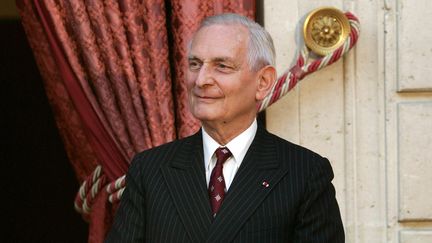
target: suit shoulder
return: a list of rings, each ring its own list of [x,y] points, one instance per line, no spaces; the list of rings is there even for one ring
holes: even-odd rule
[[[293,155],[300,156],[303,158],[308,159],[322,159],[323,157],[317,153],[305,147],[295,144],[276,135],[271,133],[269,133],[272,139],[276,144],[279,148],[283,149],[283,152],[287,152]]]
[[[313,173],[323,173],[328,174],[330,178],[333,178],[333,172],[330,163],[328,159],[309,149],[286,140],[275,135],[270,133],[271,138],[276,146],[279,159],[282,163],[282,167],[287,167],[296,171],[297,172],[309,177]]]
[[[190,136],[185,138],[172,141],[149,149],[143,151],[136,154],[132,160],[131,164],[131,168],[143,170],[146,169],[158,168],[162,165],[168,162],[175,156],[177,151],[185,146],[192,143],[192,140],[196,138],[197,134]]]
[[[269,133],[272,141],[274,141],[274,144],[277,149],[277,153],[281,162],[286,165],[291,166],[298,166],[305,169],[307,172],[313,168],[326,168],[326,170],[331,169],[330,163],[328,159],[313,151],[309,149],[286,140],[276,135]]]

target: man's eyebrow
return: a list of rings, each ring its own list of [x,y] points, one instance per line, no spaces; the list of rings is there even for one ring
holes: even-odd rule
[[[232,57],[221,56],[223,57],[215,57],[209,60],[212,62],[222,62],[231,61],[232,63],[233,59]],[[202,59],[198,57],[193,55],[189,55],[188,58],[190,60],[200,60]]]
[[[189,55],[188,58],[188,60],[201,60],[197,57],[192,55]]]
[[[233,58],[229,57],[221,56],[223,57],[217,57],[210,59],[210,62],[234,62]],[[188,55],[188,60],[196,60],[203,61],[200,58],[192,55],[190,55],[189,57]]]
[[[215,57],[217,58],[213,58],[212,61],[215,62],[234,62],[233,58],[229,57]]]

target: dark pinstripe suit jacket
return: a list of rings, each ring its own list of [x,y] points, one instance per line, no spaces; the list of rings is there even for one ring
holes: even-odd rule
[[[344,242],[344,232],[332,182],[333,173],[328,160],[306,149],[288,142],[269,133],[264,129],[259,127],[256,135],[233,181],[216,218],[212,218],[205,177],[203,157],[202,136],[200,132],[190,137],[157,147],[139,154],[134,159],[127,175],[127,187],[124,193],[111,230],[108,235],[106,242],[141,242],[160,243],[183,242],[187,243],[216,242],[260,242],[324,242],[335,243]],[[263,186],[263,182],[267,182],[269,186]]]

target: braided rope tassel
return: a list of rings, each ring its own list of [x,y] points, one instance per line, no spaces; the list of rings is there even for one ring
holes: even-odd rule
[[[107,185],[106,181],[107,177],[103,173],[101,165],[98,165],[95,169],[86,179],[82,184],[76,196],[74,203],[74,207],[76,211],[83,215],[87,215],[91,213],[91,208],[94,200],[99,192],[104,188],[110,194],[108,199],[110,203],[114,203],[119,201],[122,195],[125,188],[125,175],[112,182]]]
[[[125,179],[125,175],[124,175],[113,182],[112,182],[106,187],[106,191],[110,194],[108,200],[112,203],[114,203],[120,200],[121,197],[125,188],[126,183]]]
[[[123,193],[125,189],[125,186],[123,187],[117,191],[113,193],[109,196],[108,200],[110,203],[114,203],[119,202]]]
[[[345,16],[348,18],[351,28],[350,34],[343,44],[337,49],[331,53],[306,65],[304,64],[307,62],[309,55],[309,49],[304,45],[298,53],[296,64],[282,75],[276,82],[271,91],[259,105],[258,107],[258,111],[262,111],[275,102],[295,87],[299,81],[300,81],[306,76],[312,73],[332,64],[338,60],[352,48],[357,42],[359,35],[359,21],[356,16],[349,12],[345,12]]]
[[[105,186],[106,177],[103,173],[102,168],[99,164],[95,169],[87,178],[82,184],[76,196],[74,203],[74,207],[76,211],[82,214],[89,214],[91,210],[91,206],[94,199],[101,189]]]

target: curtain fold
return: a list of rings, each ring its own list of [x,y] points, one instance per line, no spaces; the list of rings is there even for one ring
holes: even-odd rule
[[[204,17],[225,12],[235,12],[253,18],[255,13],[255,2],[251,0],[232,1],[160,0],[149,1],[135,0],[16,0],[26,34],[44,81],[45,89],[69,158],[79,181],[82,185],[77,197],[76,207],[89,223],[89,242],[102,242],[110,225],[117,204],[108,202],[120,197],[124,186],[121,176],[125,174],[132,156],[136,153],[150,148],[194,133],[200,126],[199,122],[192,117],[187,108],[187,95],[184,83],[186,66],[186,48],[193,32]]]

